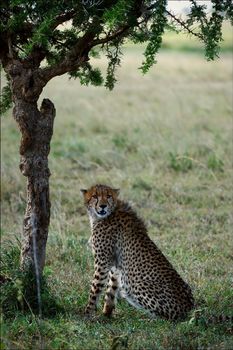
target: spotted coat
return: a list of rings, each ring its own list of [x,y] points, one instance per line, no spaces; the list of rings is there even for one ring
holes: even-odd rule
[[[128,204],[118,199],[118,191],[103,185],[96,185],[87,190],[82,190],[84,197],[84,201],[89,214],[91,225],[92,235],[90,241],[93,250],[95,270],[88,303],[86,310],[86,314],[91,314],[96,308],[99,296],[108,281],[107,291],[105,297],[104,309],[103,310],[104,314],[110,316],[115,306],[115,300],[118,295],[127,299],[129,303],[136,307],[148,311],[150,314],[168,319],[177,319],[186,317],[187,313],[193,308],[194,301],[190,287],[183,280],[160,250],[158,248],[148,235],[147,230],[143,222],[132,209]]]

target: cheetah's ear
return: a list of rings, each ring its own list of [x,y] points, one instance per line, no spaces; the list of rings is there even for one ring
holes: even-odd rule
[[[114,193],[115,191],[116,196],[118,196],[120,192],[120,189],[113,189]]]
[[[85,189],[80,189],[80,192],[84,197],[87,192],[87,190]]]

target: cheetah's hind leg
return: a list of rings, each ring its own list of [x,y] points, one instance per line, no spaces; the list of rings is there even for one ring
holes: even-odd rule
[[[105,296],[104,302],[103,313],[104,315],[110,317],[115,307],[115,303],[118,292],[119,287],[118,276],[116,269],[112,268],[109,273],[109,277],[107,290]]]

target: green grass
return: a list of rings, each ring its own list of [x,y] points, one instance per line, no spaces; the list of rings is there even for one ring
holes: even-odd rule
[[[66,350],[107,349],[157,349],[161,350],[180,349],[233,349],[232,329],[229,323],[208,323],[210,315],[232,315],[233,298],[231,269],[232,265],[232,109],[232,56],[224,52],[220,60],[207,63],[201,55],[164,51],[158,56],[158,63],[144,78],[137,69],[141,62],[141,50],[128,48],[118,75],[120,81],[112,93],[103,88],[81,87],[77,81],[70,81],[65,77],[54,79],[43,92],[43,97],[49,97],[55,102],[57,112],[50,156],[52,211],[45,272],[49,294],[59,307],[53,312],[48,312],[53,302],[44,300],[44,316],[41,321],[30,311],[20,311],[20,277],[17,271],[19,252],[17,241],[20,237],[25,203],[25,179],[18,170],[18,147],[20,136],[16,126],[9,113],[2,121],[2,247],[9,253],[5,259],[5,274],[13,279],[13,289],[7,292],[7,283],[2,286],[6,302],[12,301],[11,309],[3,309],[1,332],[2,336],[2,349],[62,349]],[[83,313],[93,272],[93,258],[87,246],[90,231],[88,219],[78,190],[99,181],[121,188],[121,197],[132,202],[139,215],[145,219],[150,235],[184,278],[192,286],[200,315],[198,320],[193,312],[185,322],[173,323],[161,320],[152,320],[144,313],[133,308],[123,301],[119,302],[114,316],[110,321],[101,316],[101,301],[97,315],[92,321],[85,320]],[[106,60],[95,61],[103,68]]]

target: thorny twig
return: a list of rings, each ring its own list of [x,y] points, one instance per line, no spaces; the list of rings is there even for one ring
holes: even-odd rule
[[[175,21],[190,34],[195,36],[202,40],[204,40],[203,36],[199,33],[194,32],[193,30],[188,27],[189,26],[185,24],[182,20],[178,18],[173,14],[170,11],[166,10],[166,13]]]

